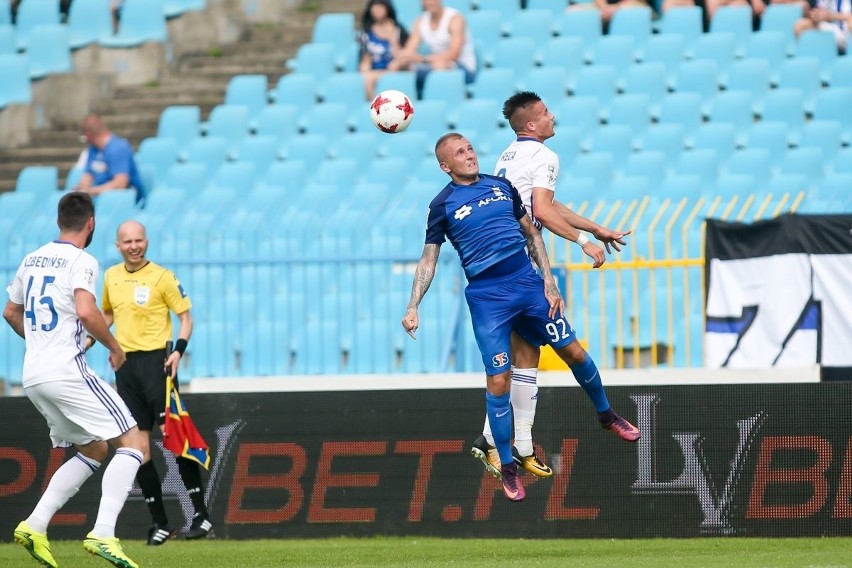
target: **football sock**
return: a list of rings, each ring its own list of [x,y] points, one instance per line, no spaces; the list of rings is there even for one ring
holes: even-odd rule
[[[168,519],[164,507],[162,495],[161,481],[153,461],[150,460],[140,466],[136,474],[136,480],[139,485],[152,518],[153,522],[162,527],[168,526]]]
[[[192,460],[179,456],[176,460],[178,465],[179,473],[181,477],[194,506],[196,513],[206,517],[208,516],[208,512],[204,502],[204,494],[201,477],[200,467],[198,463]]]
[[[586,354],[585,362],[570,366],[572,372],[576,380],[584,390],[592,402],[595,408],[598,413],[604,412],[610,409],[610,405],[602,384],[600,374],[594,362],[590,356]]]
[[[494,442],[494,438],[492,433],[490,423],[486,412],[486,416],[483,428],[483,435],[490,446],[495,446]]]
[[[532,430],[535,416],[537,401],[537,373],[538,369],[534,368],[523,369],[513,368],[512,373],[512,384],[510,394],[511,405],[514,418],[514,445],[521,456],[528,456],[533,454]]]
[[[99,538],[114,538],[116,520],[125,502],[144,455],[138,450],[127,447],[122,447],[117,449],[115,454],[106,468],[102,479],[102,494],[97,517],[92,534]]]
[[[50,481],[47,488],[27,521],[32,530],[39,533],[45,533],[52,517],[69,499],[77,493],[84,482],[100,467],[101,463],[77,453],[77,454],[67,461],[55,472]]]
[[[487,414],[491,427],[495,446],[500,456],[501,464],[512,464],[513,460],[510,441],[511,437],[512,423],[512,419],[509,393],[500,396],[496,396],[486,392],[486,406]]]

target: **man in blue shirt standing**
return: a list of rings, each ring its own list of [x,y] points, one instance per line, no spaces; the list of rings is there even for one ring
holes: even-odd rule
[[[82,131],[88,144],[85,169],[76,190],[84,191],[95,196],[107,191],[136,188],[136,204],[144,202],[145,190],[134,157],[133,149],[127,139],[115,135],[109,131],[100,116],[92,114],[87,116],[82,123]]]
[[[429,210],[424,250],[415,272],[410,300],[401,324],[413,338],[419,324],[418,307],[434,276],[441,245],[447,237],[459,254],[468,282],[465,294],[471,313],[475,336],[486,372],[486,408],[500,460],[504,495],[511,501],[521,501],[525,497],[511,449],[512,418],[509,395],[511,381],[510,338],[513,329],[536,345],[550,344],[559,352],[576,341],[573,331],[562,315],[564,304],[552,273],[541,235],[525,211],[520,195],[506,179],[479,173],[478,159],[470,143],[461,134],[449,133],[438,139],[435,151],[441,169],[450,175],[452,181],[432,200]],[[526,250],[540,268],[541,276],[534,270]]]

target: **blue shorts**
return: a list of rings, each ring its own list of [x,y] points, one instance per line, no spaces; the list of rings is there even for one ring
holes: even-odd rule
[[[539,346],[548,344],[556,348],[562,347],[576,340],[575,332],[562,314],[552,319],[548,314],[550,308],[544,293],[543,279],[530,267],[520,273],[496,279],[471,282],[465,290],[466,299],[470,310],[475,338],[481,354],[486,374],[493,375],[503,373],[511,368],[510,352],[511,332],[515,331],[531,344]]]

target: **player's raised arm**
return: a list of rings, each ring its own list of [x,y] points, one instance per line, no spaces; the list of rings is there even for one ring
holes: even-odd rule
[[[563,204],[554,200],[554,206],[565,220],[576,228],[590,232],[599,240],[605,244],[607,253],[612,253],[611,248],[618,252],[621,251],[620,246],[626,246],[625,236],[631,234],[631,231],[624,232],[611,230],[596,223],[574,212]]]
[[[549,316],[552,318],[557,314],[561,315],[564,308],[564,303],[555,281],[541,234],[529,217],[525,215],[519,219],[522,228],[526,237],[527,243],[527,248],[532,258],[539,267],[545,286],[545,294],[550,306]]]
[[[427,243],[424,247],[422,254],[415,271],[410,298],[405,315],[402,320],[402,324],[406,331],[411,337],[416,339],[415,334],[419,324],[419,319],[417,311],[419,304],[429,288],[436,272],[438,258],[440,251],[440,244]]]

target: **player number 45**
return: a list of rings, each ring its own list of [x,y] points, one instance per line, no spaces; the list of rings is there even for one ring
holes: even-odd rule
[[[50,321],[46,324],[42,323],[40,328],[44,331],[50,331],[55,328],[58,322],[58,315],[54,306],[53,298],[46,294],[47,286],[55,281],[55,276],[45,276],[44,275],[38,300],[39,304],[46,306],[50,314]],[[30,326],[32,331],[37,331],[38,326],[35,303],[36,303],[36,296],[30,294],[33,290],[34,276],[30,276],[27,286],[25,300],[27,308],[25,311],[25,318],[31,321]]]

